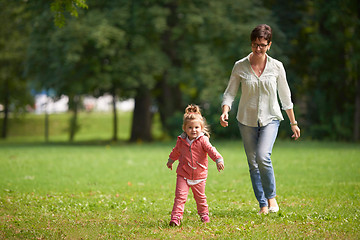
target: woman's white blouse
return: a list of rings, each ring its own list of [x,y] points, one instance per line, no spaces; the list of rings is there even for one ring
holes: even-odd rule
[[[283,110],[293,109],[293,104],[291,100],[291,93],[286,78],[286,73],[283,64],[279,61],[266,55],[266,65],[264,70],[260,77],[257,77],[250,65],[250,53],[248,56],[236,62],[234,65],[228,85],[224,93],[222,105],[226,105],[231,108],[233,101],[237,94],[240,83],[241,83],[241,95],[237,115],[237,120],[242,124],[253,127],[261,126],[265,126],[273,120],[284,120],[281,112],[277,95],[278,93]]]

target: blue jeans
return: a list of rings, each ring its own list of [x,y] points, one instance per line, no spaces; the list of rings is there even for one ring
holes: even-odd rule
[[[280,122],[279,120],[275,120],[265,126],[260,127],[250,127],[239,123],[239,127],[243,142],[248,162],[250,175],[254,192],[259,203],[260,207],[268,206],[268,199],[274,198],[276,195],[276,188],[274,172],[272,165],[271,158],[272,149],[276,139]]]

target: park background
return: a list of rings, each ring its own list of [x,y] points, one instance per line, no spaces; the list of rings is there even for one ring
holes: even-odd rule
[[[0,0],[0,50],[1,155],[0,160],[0,238],[11,239],[35,238],[42,239],[100,239],[185,239],[359,239],[360,176],[359,145],[360,123],[360,82],[358,66],[360,56],[359,27],[360,4],[356,0],[301,1],[266,0],[262,1],[245,0],[153,0],[102,1],[88,0],[18,0],[10,1]],[[273,157],[278,186],[278,200],[282,210],[277,214],[262,217],[256,214],[258,208],[252,192],[240,136],[235,119],[237,104],[235,100],[230,116],[230,127],[222,128],[219,123],[221,99],[234,63],[251,52],[249,32],[260,23],[268,23],[273,29],[273,42],[269,55],[284,63],[302,136],[298,142],[292,141],[288,118],[282,122]],[[212,222],[206,225],[199,223],[193,200],[189,199],[181,228],[168,228],[175,184],[175,173],[168,170],[165,165],[169,153],[180,133],[184,108],[191,103],[199,104],[211,128],[211,141],[224,156],[227,169],[219,175],[214,167],[210,169],[207,190]],[[48,111],[37,112],[35,100],[39,93],[45,95],[48,103],[66,98],[68,102],[68,110],[59,114]],[[110,96],[109,111],[99,111],[87,107],[86,99]],[[130,111],[120,110],[119,105],[127,101],[133,101],[135,107]]]
[[[117,120],[116,102],[134,98],[135,106],[131,120],[130,141],[150,141],[154,139],[152,129],[158,119],[164,136],[177,136],[182,113],[187,104],[194,103],[201,106],[215,136],[225,138],[238,137],[236,124],[223,130],[218,123],[222,93],[225,89],[234,63],[251,52],[249,36],[250,32],[257,24],[266,23],[273,27],[273,43],[269,54],[284,63],[295,106],[295,113],[302,131],[303,138],[321,140],[359,141],[360,127],[360,82],[358,62],[360,57],[359,26],[359,4],[356,0],[336,1],[231,1],[101,1],[60,0],[56,1],[1,1],[1,19],[4,24],[1,28],[0,91],[2,138],[12,137],[11,121],[25,116],[33,108],[35,94],[41,92],[54,99],[64,96],[69,97],[69,111],[72,117],[68,121],[68,137],[71,141],[76,139],[76,134],[82,127],[77,114],[83,110],[83,98],[87,96],[98,97],[108,94],[113,96],[114,102],[109,139],[118,140],[118,132],[121,127]],[[280,137],[289,136],[288,119],[280,128]],[[57,128],[44,121],[45,129]]]

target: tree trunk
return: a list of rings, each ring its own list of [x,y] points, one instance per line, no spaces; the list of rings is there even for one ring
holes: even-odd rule
[[[48,91],[46,91],[46,98],[45,113],[45,127],[44,125],[45,129],[44,128],[45,132],[45,142],[48,142],[49,140],[49,121],[48,106],[48,101],[49,103],[48,96]]]
[[[4,116],[2,128],[2,138],[5,139],[7,138],[7,128],[8,124],[9,106],[9,85],[8,80],[5,80],[4,89]]]
[[[359,141],[360,139],[360,79],[358,76],[357,83],[357,87],[355,99],[355,108],[354,125],[354,141]]]
[[[157,100],[159,108],[160,119],[163,127],[165,131],[169,130],[168,127],[167,121],[168,117],[170,117],[174,114],[174,110],[172,94],[171,89],[168,83],[167,82],[167,77],[165,72],[162,78],[159,82],[157,88],[162,90],[161,91],[157,97]]]
[[[355,78],[356,83],[357,81],[355,100],[355,107],[354,126],[354,141],[359,141],[360,139],[360,82],[359,69],[358,65],[359,66],[358,62],[356,62],[355,67],[355,73],[356,71]],[[356,4],[357,8],[355,11],[356,11],[355,16],[356,19],[359,19],[360,13],[360,4]],[[357,24],[355,28],[355,33],[356,31],[358,36],[359,28],[359,24]],[[359,54],[358,51],[357,54]]]
[[[117,117],[116,100],[116,96],[115,91],[113,91],[112,96],[112,100],[113,116],[113,134],[112,141],[116,141],[118,140],[117,131],[118,133]]]
[[[152,123],[151,102],[151,95],[150,90],[146,89],[138,92],[135,98],[135,106],[133,114],[132,124],[131,137],[130,142],[142,141],[151,141],[152,139],[151,127]]]
[[[71,143],[74,139],[75,135],[79,128],[77,122],[78,114],[79,96],[75,95],[73,98],[73,102],[72,107],[73,111],[73,115],[70,120],[70,133],[69,140]]]
[[[157,88],[161,89],[161,93],[157,97],[161,122],[164,130],[169,131],[168,118],[172,117],[177,110],[183,111],[182,99],[182,95],[180,89],[179,84],[170,84],[168,80],[169,78],[168,73],[165,71],[162,78],[158,84]],[[171,1],[165,4],[165,6],[170,13],[167,17],[166,21],[167,21],[168,28],[161,36],[161,47],[162,51],[166,54],[170,61],[172,68],[177,68],[181,69],[182,61],[179,57],[177,51],[178,47],[182,40],[183,36],[178,36],[174,37],[173,28],[181,24],[178,15],[178,1]]]
[[[45,111],[45,142],[49,142],[49,115],[46,109]]]
[[[166,73],[165,73],[162,80],[159,82],[157,88],[162,90],[161,91],[157,97],[157,100],[158,104],[161,123],[165,131],[169,130],[168,122],[168,118],[172,117],[177,110],[178,110],[182,111],[184,106],[182,106],[181,92],[180,91],[178,85],[174,86],[170,86],[168,83]]]

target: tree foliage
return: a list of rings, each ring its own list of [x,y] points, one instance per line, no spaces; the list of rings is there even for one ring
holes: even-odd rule
[[[218,125],[221,97],[228,81],[233,63],[251,52],[249,34],[253,27],[261,23],[267,23],[273,27],[273,44],[269,54],[283,62],[287,71],[289,84],[292,90],[296,114],[305,135],[312,138],[341,140],[360,139],[360,87],[358,69],[360,43],[356,40],[359,34],[359,4],[356,0],[304,1],[266,0],[262,1],[228,0],[221,1],[211,0],[153,0],[111,0],[107,1],[83,0],[53,0],[51,4],[45,0],[26,2],[26,12],[20,8],[25,2],[8,4],[16,14],[12,14],[4,6],[2,18],[14,19],[10,28],[2,30],[1,46],[4,50],[1,83],[6,86],[5,76],[13,72],[11,79],[22,70],[21,58],[26,60],[25,76],[31,77],[34,88],[54,90],[58,96],[65,94],[71,98],[75,121],[78,107],[76,103],[84,95],[98,96],[108,92],[116,99],[135,98],[135,105],[131,141],[152,140],[151,130],[153,113],[159,111],[162,126],[166,134],[177,135],[181,130],[181,116],[186,105],[192,103],[200,105],[216,136],[238,136],[236,120],[226,130]],[[31,25],[31,33],[10,30]],[[114,130],[113,139],[117,140],[116,111],[114,111]],[[33,19],[22,26],[18,21],[29,15]],[[288,135],[288,126],[284,123],[279,135]],[[12,96],[11,91],[0,92],[2,99],[8,92]],[[15,40],[7,44],[5,36]],[[77,127],[73,120],[73,136]],[[20,75],[18,85],[25,89],[26,84],[20,84]],[[232,115],[235,120],[236,103]],[[11,63],[11,68],[4,67]],[[26,56],[24,50],[28,49]]]
[[[316,139],[350,140],[354,135],[355,126],[360,124],[360,117],[355,118],[356,109],[360,110],[360,105],[356,106],[355,101],[356,97],[360,95],[359,86],[359,77],[357,64],[360,59],[359,51],[360,43],[355,40],[359,35],[359,29],[360,25],[359,14],[360,10],[358,2],[350,0],[346,1],[332,0],[330,1],[307,1],[305,7],[302,19],[301,29],[298,33],[297,49],[302,47],[302,52],[297,57],[295,53],[292,57],[298,61],[295,64],[296,74],[302,78],[301,87],[303,98],[307,107],[304,112],[306,126],[310,136]]]
[[[0,18],[3,25],[0,29],[0,92],[0,103],[3,107],[3,121],[1,138],[7,138],[7,124],[10,111],[15,112],[24,111],[26,105],[32,105],[33,101],[27,84],[27,80],[22,73],[23,72],[24,56],[26,51],[27,35],[29,31],[27,22],[30,16],[26,11],[25,3],[21,2],[9,1],[11,2],[0,1]]]
[[[78,17],[78,9],[80,8],[87,9],[88,5],[86,4],[86,0],[53,0],[50,7],[52,12],[53,12],[54,18],[54,23],[56,26],[61,28],[65,25],[66,19],[65,15],[68,14],[74,17]]]
[[[360,10],[358,1],[352,0],[341,1],[337,0],[323,1],[301,1],[265,0],[266,6],[278,15],[278,25],[286,35],[286,43],[283,48],[285,55],[289,57],[286,65],[289,81],[297,108],[295,109],[305,136],[315,139],[348,140],[359,140],[360,130],[360,87],[358,70],[359,54],[359,41],[354,40],[358,38],[360,25],[359,16]]]

